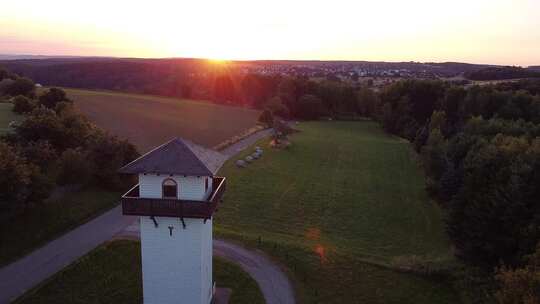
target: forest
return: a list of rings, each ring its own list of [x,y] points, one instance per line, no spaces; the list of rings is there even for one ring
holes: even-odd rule
[[[540,251],[540,142],[540,95],[536,94],[536,87],[539,82],[524,81],[507,86],[493,86],[464,88],[435,81],[405,81],[389,86],[380,93],[376,117],[382,124],[386,131],[410,140],[419,154],[426,176],[426,189],[445,210],[447,231],[456,248],[456,255],[470,267],[464,279],[474,303],[537,303],[540,299],[539,261]]]

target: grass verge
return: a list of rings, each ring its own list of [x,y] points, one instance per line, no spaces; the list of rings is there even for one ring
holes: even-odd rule
[[[108,243],[96,249],[51,278],[16,301],[15,304],[62,303],[124,303],[128,304],[142,303],[142,281],[140,247],[140,242],[121,240]],[[218,287],[227,287],[233,290],[229,304],[255,304],[264,303],[261,293],[255,281],[238,266],[218,258],[214,258],[214,277]]]

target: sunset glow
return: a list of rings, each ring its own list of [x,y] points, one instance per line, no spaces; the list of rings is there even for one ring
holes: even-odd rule
[[[540,64],[540,2],[536,0],[466,0],[444,1],[423,0],[337,1],[327,2],[277,0],[264,2],[235,0],[229,1],[109,1],[99,0],[88,2],[57,0],[44,2],[31,0],[3,2],[0,12],[0,54],[79,55],[94,56],[147,57],[194,57],[220,59],[321,59],[328,60],[453,61],[524,65]]]

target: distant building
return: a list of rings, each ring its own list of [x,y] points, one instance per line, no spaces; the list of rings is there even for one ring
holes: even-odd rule
[[[199,304],[209,304],[212,300],[214,289],[212,278],[212,218],[225,190],[225,178],[214,176],[220,164],[218,153],[180,139],[174,139],[160,146],[120,169],[121,173],[138,175],[139,183],[122,197],[122,209],[124,215],[140,215],[140,224],[143,284],[143,304],[170,304],[174,303]]]

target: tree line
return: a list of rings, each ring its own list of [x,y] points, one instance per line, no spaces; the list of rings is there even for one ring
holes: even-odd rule
[[[470,296],[478,303],[540,303],[540,270],[538,260],[540,252],[540,96],[528,90],[537,86],[529,81],[500,86],[475,86],[468,88],[450,85],[439,81],[405,81],[388,86],[380,94],[375,118],[379,120],[386,131],[405,138],[412,142],[421,159],[426,175],[426,188],[446,211],[446,225],[448,233],[456,248],[456,255],[475,270],[473,277],[466,278],[472,283]]]
[[[135,147],[128,142],[111,135],[98,128],[74,108],[73,103],[61,89],[53,88],[38,93],[32,80],[24,78],[0,69],[0,102],[12,102],[14,111],[24,116],[22,121],[13,126],[13,131],[0,137],[0,209],[0,213],[4,216],[14,215],[44,201],[57,186],[72,185],[96,185],[111,189],[123,188],[126,184],[117,174],[118,168],[137,157],[138,153]]]

